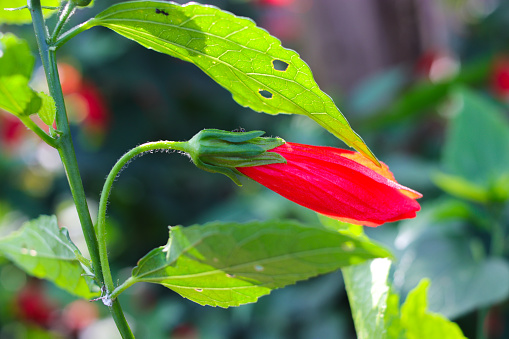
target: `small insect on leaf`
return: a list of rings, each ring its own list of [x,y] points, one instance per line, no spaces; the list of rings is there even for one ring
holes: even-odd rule
[[[238,132],[236,133],[241,132],[246,132],[246,130],[244,128],[241,127],[237,128],[231,131],[234,132]]]
[[[155,11],[157,14],[162,14],[166,16],[170,15],[166,12],[167,11],[161,10],[156,8]]]

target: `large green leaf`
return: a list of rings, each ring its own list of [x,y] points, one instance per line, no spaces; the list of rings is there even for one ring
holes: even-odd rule
[[[29,115],[38,112],[43,121],[52,123],[55,115],[55,107],[53,99],[47,95],[43,93],[38,94],[30,88],[29,83],[35,63],[35,58],[31,52],[27,42],[10,33],[2,35],[0,32],[0,108],[19,117]]]
[[[422,278],[428,278],[437,283],[430,286],[429,309],[451,318],[458,317],[479,308],[486,307],[506,300],[509,295],[509,286],[499,282],[509,280],[509,264],[506,260],[499,258],[487,258],[479,259],[479,255],[474,252],[476,244],[465,234],[465,230],[454,226],[454,221],[442,222],[433,219],[433,227],[422,221],[405,221],[402,225],[402,231],[396,240],[396,244],[402,251],[394,275],[399,277],[395,286],[403,295],[408,293]],[[427,214],[423,208],[423,216]]]
[[[56,217],[52,216],[42,216],[24,224],[19,231],[0,239],[0,252],[28,273],[34,276],[52,281],[61,288],[75,295],[89,299],[97,295],[98,288],[87,278],[83,275],[87,273],[76,257],[75,253],[79,253],[79,249],[71,242],[66,229],[58,227]]]
[[[319,89],[309,67],[296,52],[282,47],[280,41],[255,25],[252,20],[235,16],[230,13],[211,6],[205,6],[193,3],[182,5],[160,1],[137,1],[117,4],[100,13],[86,25],[90,27],[98,25],[107,27],[124,36],[135,41],[148,48],[194,63],[213,79],[231,92],[238,103],[256,110],[272,114],[282,113],[307,115],[332,133],[376,162],[375,158],[363,141],[351,128],[347,121],[329,96]]]
[[[429,280],[423,279],[415,289],[410,292],[405,302],[401,308],[401,325],[406,331],[406,339],[440,338],[441,339],[466,339],[458,325],[450,321],[439,314],[431,313],[427,311],[427,292],[429,285]]]
[[[18,39],[15,35],[10,33],[4,34],[0,33],[0,77],[18,74],[30,79],[35,62],[35,57],[31,52],[28,43],[22,39]]]
[[[448,131],[442,161],[447,173],[461,177],[474,184],[466,187],[464,191],[476,193],[468,188],[471,186],[484,188],[486,192],[493,192],[493,199],[509,196],[508,187],[500,187],[500,182],[506,182],[509,175],[509,124],[501,109],[487,99],[470,90],[462,89],[456,91],[454,98],[457,108],[452,116]],[[440,185],[442,188],[451,190],[453,194],[463,193],[455,186]],[[499,191],[504,188],[506,192]]]
[[[0,108],[19,117],[29,115],[38,111],[41,106],[41,99],[36,92],[31,89],[28,84],[29,80],[24,76],[18,74],[16,75],[0,77]]]
[[[31,23],[32,21],[30,13],[28,9],[24,9],[13,11],[5,10],[12,8],[19,8],[27,5],[27,0],[0,0],[0,24],[4,23],[11,24],[24,24]],[[41,6],[56,7],[60,5],[60,0],[41,0]],[[43,9],[43,14],[47,17],[57,12],[54,10]]]
[[[358,339],[378,339],[387,338],[384,314],[386,310],[389,287],[387,282],[391,261],[387,259],[375,259],[359,265],[348,267],[342,269],[345,285],[351,308]]]
[[[213,223],[202,226],[172,227],[168,244],[153,250],[140,260],[132,275],[134,282],[149,282],[161,284],[202,305],[227,307],[254,302],[261,296],[268,294],[273,290],[320,274],[330,272],[339,268],[377,257],[385,257],[391,255],[388,251],[366,240],[362,240],[320,227],[308,226],[288,221],[267,221],[242,224],[234,223]]]

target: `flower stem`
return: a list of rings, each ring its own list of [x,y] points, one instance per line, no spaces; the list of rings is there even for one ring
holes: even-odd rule
[[[44,20],[41,7],[40,0],[28,0],[28,6],[30,10],[35,33],[39,50],[46,75],[50,94],[54,98],[56,109],[56,122],[57,128],[60,132],[60,136],[56,143],[57,148],[66,173],[71,191],[79,217],[82,228],[92,261],[95,276],[100,282],[104,281],[99,255],[97,239],[89,211],[74,149],[63,96],[58,73],[55,49],[50,47],[48,44],[49,35]],[[134,337],[126,321],[118,301],[114,301],[110,309],[110,311],[121,334],[124,339],[129,339]]]
[[[97,224],[96,225],[99,249],[99,254],[104,276],[104,282],[108,293],[115,291],[117,292],[110,295],[113,300],[125,289],[135,283],[135,281],[131,281],[126,287],[127,281],[123,284],[124,288],[120,289],[115,289],[109,266],[107,252],[105,231],[107,202],[110,194],[113,183],[123,167],[135,157],[146,152],[156,150],[172,150],[187,151],[187,142],[160,141],[143,144],[132,149],[121,157],[114,166],[108,175],[103,188],[100,199]]]

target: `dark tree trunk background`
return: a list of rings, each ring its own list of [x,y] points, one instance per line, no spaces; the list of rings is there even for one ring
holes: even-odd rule
[[[294,4],[301,9],[302,17],[302,56],[310,65],[320,85],[325,88],[336,88],[348,91],[365,77],[389,66],[415,62],[424,51],[448,50],[448,19],[439,1],[433,0],[299,0]]]

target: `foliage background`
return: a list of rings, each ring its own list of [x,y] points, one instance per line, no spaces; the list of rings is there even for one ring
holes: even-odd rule
[[[381,160],[387,163],[400,183],[424,193],[423,208],[417,219],[366,230],[370,236],[392,247],[399,259],[393,270],[393,286],[404,296],[424,276],[431,278],[430,308],[458,321],[467,337],[475,338],[480,315],[488,314],[483,326],[493,339],[509,336],[506,328],[509,269],[503,253],[491,253],[493,208],[497,209],[497,223],[507,227],[507,209],[504,203],[507,181],[495,184],[502,192],[499,201],[487,203],[450,191],[460,198],[456,199],[445,193],[435,173],[447,171],[444,147],[449,143],[450,117],[459,111],[455,96],[475,106],[474,115],[490,111],[506,120],[509,94],[509,57],[505,56],[508,41],[509,5],[506,1],[456,0],[395,2],[332,0],[213,0],[204,2],[251,18],[283,41],[283,45],[297,50],[310,66],[318,83],[336,102],[351,123]],[[192,65],[146,49],[103,28],[95,28],[74,38],[59,51],[59,61],[68,65],[68,99],[82,177],[92,208],[96,206],[104,179],[114,162],[128,149],[143,142],[162,139],[186,140],[203,128],[262,130],[293,142],[345,147],[307,117],[267,116],[236,105],[229,94]],[[167,225],[189,225],[213,220],[240,221],[285,217],[317,223],[317,216],[246,180],[239,189],[225,177],[198,171],[186,157],[157,153],[131,163],[115,184],[109,207],[110,256],[118,275],[126,277],[137,259],[167,240]],[[127,291],[123,303],[140,338],[355,338],[355,334],[341,274],[337,272],[279,290],[253,304],[225,310],[198,306],[159,286],[139,284]],[[59,159],[24,130],[12,125],[3,114],[0,121],[0,235],[6,234],[26,220],[54,211],[77,244],[83,243],[65,178],[57,164]],[[42,338],[50,330],[49,337],[114,338],[115,328],[94,304],[77,302],[52,286],[30,278],[0,257],[0,338]],[[0,26],[2,32],[11,31],[28,40],[36,51],[31,26]],[[112,3],[97,1],[93,8],[80,11],[71,21],[79,23]],[[466,146],[469,139],[482,142],[487,134],[476,135],[479,125],[469,125],[471,133],[458,142]],[[89,92],[71,91],[77,70]],[[33,79],[34,87],[44,83],[42,75]],[[486,151],[497,145],[480,143]],[[462,156],[475,158],[468,148]],[[83,109],[84,99],[91,108]],[[81,323],[76,318],[91,320]]]

